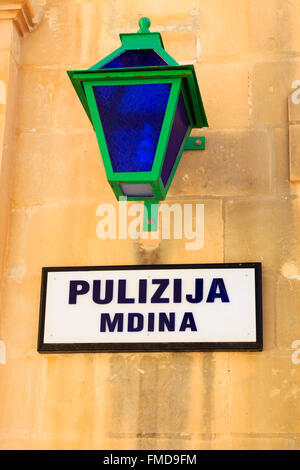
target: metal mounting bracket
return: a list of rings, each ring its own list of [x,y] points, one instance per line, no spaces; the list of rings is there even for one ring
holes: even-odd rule
[[[158,202],[152,201],[145,201],[144,204],[143,226],[143,231],[155,231],[157,230],[158,220],[158,212],[159,206]]]
[[[205,148],[205,137],[188,137],[185,142],[184,146],[184,150],[204,150]]]
[[[143,229],[145,231],[156,231],[158,224],[158,214],[159,206],[158,201],[144,201]],[[201,137],[187,137],[184,144],[184,150],[205,150],[205,137],[203,136]]]

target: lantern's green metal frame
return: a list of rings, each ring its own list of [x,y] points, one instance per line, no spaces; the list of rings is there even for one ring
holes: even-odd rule
[[[143,229],[148,230],[157,230],[158,202],[165,198],[174,176],[184,149],[194,149],[201,150],[205,148],[205,137],[188,137],[192,128],[207,127],[208,125],[193,65],[180,66],[164,49],[160,33],[150,33],[147,28],[151,21],[143,18],[140,22],[141,29],[138,33],[130,34],[120,34],[122,46],[86,71],[68,71],[68,75],[83,106],[94,128],[100,149],[107,177],[117,199],[124,196],[120,186],[122,183],[131,184],[149,184],[154,192],[152,197],[127,196],[128,201],[144,201],[145,205]],[[171,83],[170,93],[151,171],[145,172],[117,172],[113,171],[105,137],[99,114],[93,89],[94,86],[109,86],[143,84],[160,84],[163,83]],[[164,186],[160,176],[168,144],[180,93],[182,94],[184,100],[190,123],[188,130],[166,185]],[[152,49],[169,65],[156,67],[101,68],[124,52],[139,49]]]
[[[148,29],[148,31],[135,33],[122,33],[119,35],[121,42],[121,46],[103,59],[90,68],[89,70],[98,70],[111,61],[123,53],[129,50],[136,50],[138,49],[143,50],[148,49],[153,50],[169,65],[179,65],[177,61],[174,59],[165,51],[162,39],[160,33],[150,33]]]

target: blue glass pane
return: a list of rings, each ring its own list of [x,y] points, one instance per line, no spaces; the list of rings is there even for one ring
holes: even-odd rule
[[[124,52],[106,64],[102,67],[103,69],[110,68],[136,67],[155,66],[159,66],[168,65],[154,50],[150,50],[144,49],[146,50],[131,50]]]
[[[170,92],[171,84],[137,84],[131,85],[97,86],[93,87],[97,105],[112,165],[114,172],[132,172],[151,171]]]
[[[170,136],[169,143],[166,152],[161,174],[162,181],[165,187],[171,174],[173,168],[181,149],[188,132],[190,124],[183,97],[181,93],[180,94],[177,107]]]

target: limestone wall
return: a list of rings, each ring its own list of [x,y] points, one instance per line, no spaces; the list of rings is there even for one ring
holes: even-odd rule
[[[295,341],[300,339],[300,143],[300,100],[296,89],[300,87],[300,0],[32,0],[32,12],[25,9],[26,27],[20,28],[20,16],[11,14],[11,2],[0,0],[0,103],[1,219],[0,234],[2,294],[0,317],[0,340],[7,357],[0,366],[0,447],[4,449],[296,449],[300,447],[300,366],[295,359]],[[106,179],[95,135],[66,74],[66,70],[87,68],[118,47],[120,32],[135,32],[140,16],[151,17],[151,31],[161,31],[166,49],[178,62],[195,64],[210,129],[193,131],[193,135],[206,135],[207,150],[184,152],[166,201],[204,204],[204,244],[200,250],[186,250],[186,240],[163,240],[148,244],[132,240],[100,240],[97,236],[97,207],[104,202],[118,205]],[[113,264],[243,262],[261,261],[263,269],[264,352],[74,354],[40,355],[36,350],[42,266],[108,265]]]

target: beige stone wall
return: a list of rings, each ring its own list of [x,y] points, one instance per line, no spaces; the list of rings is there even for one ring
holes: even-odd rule
[[[6,164],[3,180],[9,190],[1,191],[1,211],[5,216],[0,228],[1,252],[3,268],[0,338],[2,347],[6,346],[6,364],[0,364],[0,448],[10,449],[300,449],[300,366],[292,362],[293,342],[300,339],[300,183],[289,177],[289,140],[293,175],[299,167],[299,124],[287,110],[293,82],[300,80],[300,0],[37,0],[32,3],[36,16],[32,31],[21,38],[16,21],[0,19],[0,80],[6,80],[13,91],[5,105],[0,99],[0,150]],[[161,31],[167,51],[181,62],[195,64],[210,127],[193,135],[207,135],[207,149],[203,152],[185,151],[166,201],[203,203],[205,211],[204,247],[198,251],[186,251],[184,240],[162,241],[152,250],[133,240],[99,240],[96,235],[96,209],[101,202],[114,203],[114,197],[106,180],[93,130],[66,75],[66,70],[87,68],[119,46],[118,32],[136,32],[139,17],[147,15],[152,19],[151,31]],[[262,261],[263,267],[264,352],[184,353],[41,355],[36,352],[41,266],[136,264],[151,262],[162,263]],[[9,59],[16,72],[18,86],[8,80],[5,65]],[[17,33],[20,44],[20,58],[11,43]],[[10,157],[5,156],[4,136],[8,133]],[[11,123],[5,131],[4,122]]]

